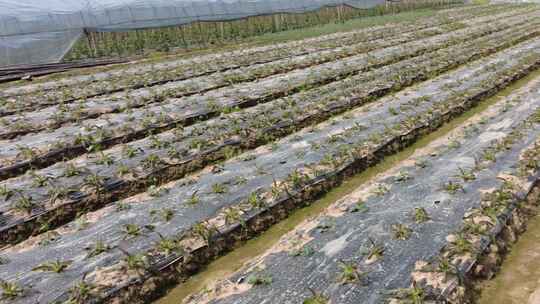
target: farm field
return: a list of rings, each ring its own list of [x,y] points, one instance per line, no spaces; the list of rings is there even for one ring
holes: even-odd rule
[[[476,264],[482,252],[492,245],[490,238],[497,238],[509,218],[518,223],[513,229],[521,229],[517,213],[526,207],[518,204],[524,199],[537,200],[538,193],[535,181],[538,175],[530,165],[538,163],[540,147],[537,99],[540,93],[540,76],[527,85],[493,105],[486,111],[474,116],[445,136],[441,137],[365,185],[353,190],[350,194],[330,205],[320,216],[307,220],[288,233],[266,252],[248,263],[244,268],[198,295],[192,296],[187,303],[260,303],[266,299],[275,299],[276,303],[294,303],[296,299],[325,299],[334,303],[381,303],[385,300],[419,301],[442,300],[464,302],[459,275],[488,276],[494,265]],[[411,287],[411,279],[425,284]]]
[[[331,34],[313,38],[198,56],[119,66],[108,70],[3,87],[0,93],[0,279],[2,300],[11,303],[55,303],[150,302],[199,272],[218,257],[235,250],[351,178],[395,155],[506,89],[510,92],[385,172],[333,202],[319,214],[298,224],[261,255],[254,255],[247,264],[186,297],[164,298],[169,303],[262,303],[268,298],[273,303],[422,303],[429,300],[465,302],[471,295],[468,282],[491,277],[501,259],[496,253],[509,245],[509,236],[523,231],[525,215],[538,202],[538,167],[540,143],[540,6],[528,4],[456,6],[416,20]],[[512,91],[512,86],[522,78],[528,80]]]

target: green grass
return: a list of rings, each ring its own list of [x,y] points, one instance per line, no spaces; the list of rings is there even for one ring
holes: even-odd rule
[[[334,23],[306,28],[291,30],[275,33],[266,34],[249,39],[247,42],[259,44],[265,44],[304,39],[333,33],[351,31],[374,26],[383,25],[390,23],[411,22],[418,19],[418,18],[435,15],[437,11],[436,9],[423,9],[419,10],[403,12],[391,15],[384,15],[372,16],[348,20],[341,23]]]

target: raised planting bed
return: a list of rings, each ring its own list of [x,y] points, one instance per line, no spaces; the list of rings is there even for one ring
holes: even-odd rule
[[[304,40],[245,49],[238,51],[218,53],[189,59],[171,60],[150,64],[141,63],[134,67],[121,68],[110,71],[62,79],[57,81],[6,89],[0,94],[0,98],[7,99],[2,114],[23,110],[34,109],[48,105],[70,102],[83,98],[88,98],[120,91],[161,84],[243,67],[306,54],[343,45],[398,35],[423,28],[476,17],[493,14],[507,10],[520,9],[527,6],[497,6],[488,6],[461,8],[441,11],[436,17],[422,19],[419,23],[402,23],[376,27],[349,32],[332,34]]]
[[[191,297],[183,303],[241,304],[262,303],[268,298],[277,303],[469,303],[461,294],[460,283],[467,273],[486,273],[487,268],[475,264],[475,255],[484,252],[493,242],[489,239],[500,233],[514,214],[516,226],[523,229],[523,223],[515,214],[518,204],[528,198],[538,200],[540,149],[540,77],[519,92],[513,94],[452,132],[423,149],[331,205],[317,217],[306,220],[285,235],[271,248],[261,255],[251,260],[240,270],[208,286],[205,291]]]
[[[540,65],[539,39],[535,39],[476,62],[369,105],[350,111],[327,122],[299,132],[213,167],[162,187],[153,187],[143,194],[132,197],[81,217],[76,221],[45,234],[47,229],[72,216],[72,211],[84,212],[86,206],[74,201],[56,201],[56,213],[60,217],[41,224],[44,233],[3,250],[2,254],[9,262],[0,269],[0,277],[13,286],[26,288],[24,293],[11,300],[16,303],[34,302],[38,299],[45,302],[66,301],[71,297],[79,297],[81,288],[91,301],[140,299],[153,295],[167,284],[184,278],[218,255],[236,246],[237,241],[250,238],[286,216],[291,211],[306,204],[350,176],[378,162],[384,157],[414,142],[419,136],[436,128]],[[17,235],[24,235],[33,224],[19,225]],[[401,107],[401,113],[389,115],[393,110]],[[58,273],[50,273],[51,269],[60,269]],[[526,106],[525,111],[532,111],[532,106]],[[100,198],[106,198],[107,193],[100,193]],[[75,281],[78,287],[71,289]]]
[[[220,114],[220,106],[224,103],[232,107],[237,103],[241,107],[283,96],[340,79],[344,77],[444,47],[451,43],[457,43],[462,39],[471,39],[506,29],[512,25],[523,24],[539,16],[540,9],[536,9],[532,13],[520,14],[506,18],[502,15],[497,18],[490,16],[472,22],[471,26],[459,30],[430,28],[406,34],[396,38],[377,40],[371,43],[361,43],[346,47],[336,47],[332,49],[263,64],[257,64],[231,71],[193,78],[184,81],[172,82],[162,85],[120,93],[70,104],[61,104],[34,111],[5,116],[1,119],[0,138],[4,139],[39,131],[58,128],[67,122],[83,122],[87,119],[101,116],[108,113],[128,112],[132,109],[142,107],[139,111],[151,116],[155,109],[171,103],[175,104],[182,103],[185,107],[182,112],[192,113],[196,109],[191,109],[195,102],[195,108],[204,106],[209,115]],[[192,96],[181,100],[172,99],[180,96]],[[210,91],[202,97],[198,95]],[[501,17],[502,21],[494,22]],[[231,85],[237,82],[242,84]],[[459,25],[456,29],[463,27]]]
[[[474,301],[478,295],[476,288],[478,283],[484,280],[492,278],[498,271],[504,257],[517,240],[519,235],[525,231],[528,219],[533,215],[537,213],[540,200],[540,184],[538,170],[538,166],[540,159],[540,138],[534,144],[519,155],[520,161],[509,170],[504,172],[500,172],[498,176],[499,182],[491,188],[481,193],[480,204],[464,213],[460,228],[456,229],[445,238],[445,242],[438,255],[429,258],[425,257],[416,261],[410,279],[411,285],[397,291],[392,299],[396,303],[408,303],[407,294],[420,292],[423,299],[453,303],[469,303]],[[492,150],[497,151],[498,146],[493,146]]]
[[[353,107],[394,90],[428,78],[464,63],[537,35],[538,22],[530,22],[469,41],[452,40],[453,46],[427,53],[325,85],[294,94],[286,98],[270,100],[251,109],[222,115],[220,118],[196,124],[183,130],[179,125],[194,123],[194,119],[208,115],[210,110],[203,108],[211,106],[200,101],[188,104],[192,108],[202,106],[198,113],[185,109],[187,102],[159,106],[122,113],[107,115],[84,123],[88,127],[82,127],[77,125],[65,126],[52,132],[29,135],[13,140],[0,142],[0,154],[2,158],[0,170],[0,178],[12,177],[23,173],[31,167],[35,169],[46,167],[58,161],[76,157],[89,151],[101,150],[114,145],[147,137],[150,132],[154,133],[173,128],[173,130],[159,135],[148,137],[145,141],[158,142],[167,141],[167,150],[176,145],[180,158],[190,157],[194,154],[189,151],[201,144],[201,148],[218,145],[226,138],[249,135],[243,139],[242,149],[250,148],[313,122],[323,120],[336,113]],[[268,133],[265,131],[278,121],[285,125]],[[147,144],[142,144],[137,150],[145,151]],[[213,104],[222,112],[224,105]],[[224,103],[235,98],[222,98]],[[298,115],[305,110],[307,115]],[[339,98],[346,95],[349,99]]]

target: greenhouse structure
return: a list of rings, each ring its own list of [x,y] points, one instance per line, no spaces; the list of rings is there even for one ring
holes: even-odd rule
[[[46,1],[36,0],[21,1],[9,0],[0,0],[0,66],[24,64],[52,63],[60,61],[85,31],[98,31],[102,32],[121,31],[159,27],[174,26],[200,21],[220,21],[233,20],[246,17],[279,13],[301,13],[316,10],[326,6],[346,5],[357,8],[368,8],[385,3],[384,0],[210,0],[88,0],[70,1],[50,0]]]

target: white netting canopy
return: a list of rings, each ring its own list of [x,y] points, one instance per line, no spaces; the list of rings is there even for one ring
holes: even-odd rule
[[[322,7],[344,4],[359,8],[368,8],[384,3],[384,0],[225,0],[0,0],[0,66],[19,64],[52,63],[60,60],[82,34],[84,29],[103,31],[114,31],[185,24],[195,21],[214,21],[235,19],[251,16],[275,13],[299,13],[314,10]]]

